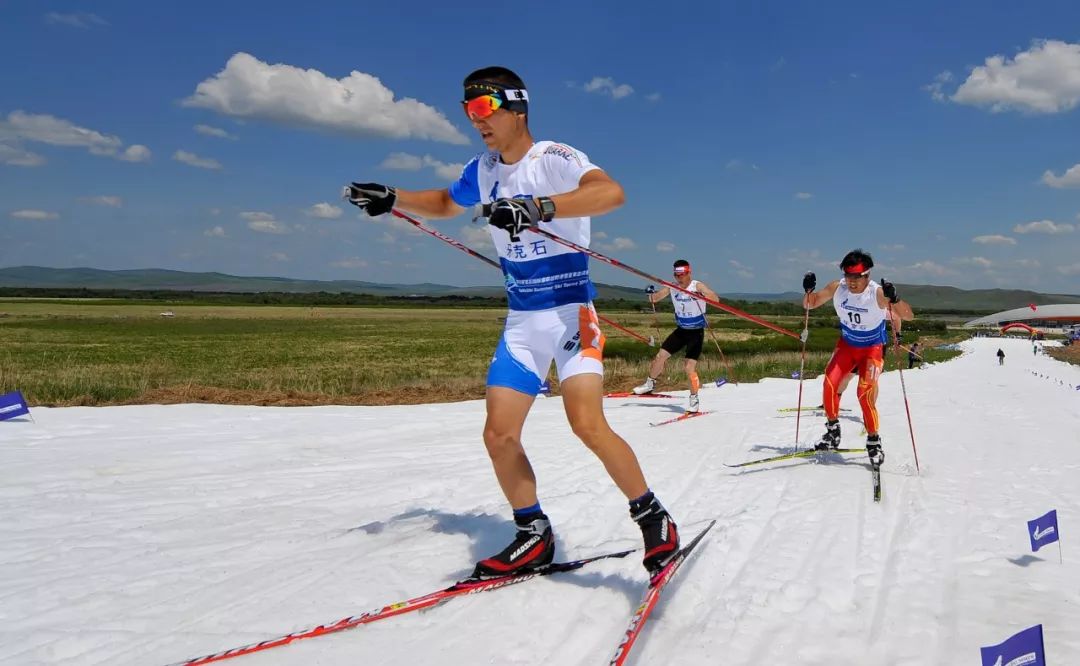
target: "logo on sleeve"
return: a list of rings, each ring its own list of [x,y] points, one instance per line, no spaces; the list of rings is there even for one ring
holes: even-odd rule
[[[544,154],[549,154],[561,157],[567,161],[573,160],[580,166],[582,166],[582,162],[577,152],[573,149],[567,146],[560,144],[553,144],[545,149]]]

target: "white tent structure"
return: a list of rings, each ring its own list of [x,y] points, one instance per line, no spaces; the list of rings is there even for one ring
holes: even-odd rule
[[[968,328],[991,326],[1000,327],[1012,323],[1021,323],[1037,328],[1064,328],[1080,324],[1080,304],[1055,304],[1053,305],[1037,305],[1034,310],[1029,306],[1009,310],[992,314],[966,322],[964,326]]]

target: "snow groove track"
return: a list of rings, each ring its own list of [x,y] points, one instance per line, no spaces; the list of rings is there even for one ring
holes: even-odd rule
[[[300,630],[448,586],[512,538],[512,525],[481,440],[485,405],[474,402],[402,407],[257,408],[202,405],[34,409],[35,421],[0,422],[0,663],[23,666],[163,664]],[[971,663],[981,646],[1000,642],[1026,623],[1042,622],[1054,663],[1080,664],[1080,558],[1068,555],[1079,514],[1080,393],[1033,376],[1037,371],[1080,384],[1080,368],[1035,356],[1023,340],[975,339],[957,360],[904,373],[923,473],[915,476],[898,376],[883,374],[879,400],[886,454],[882,503],[873,504],[866,457],[807,459],[730,470],[722,464],[792,449],[793,421],[775,410],[793,404],[798,384],[786,378],[701,390],[702,408],[716,413],[672,426],[648,427],[670,411],[663,401],[605,401],[606,415],[640,459],[649,483],[688,535],[714,517],[719,522],[659,603],[634,651],[633,664],[759,664],[919,666]],[[236,659],[236,666],[381,663],[585,666],[609,658],[647,579],[638,556],[630,557],[372,625],[362,632],[326,636]],[[554,523],[559,560],[640,546],[640,533],[599,461],[572,436],[559,398],[539,399],[523,431],[544,508]],[[1030,553],[1024,521],[1056,508],[1066,540],[1063,565],[1054,547]],[[802,449],[820,435],[824,417],[803,414]],[[862,444],[851,424],[841,445]],[[999,367],[993,352],[1004,345],[1008,364]],[[804,388],[814,398],[819,383]]]

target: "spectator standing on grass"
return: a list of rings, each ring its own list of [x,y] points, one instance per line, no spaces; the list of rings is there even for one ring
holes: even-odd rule
[[[478,204],[490,205],[489,227],[504,272],[509,308],[505,328],[489,368],[486,385],[486,418],[483,437],[498,483],[512,509],[517,534],[504,550],[477,563],[473,576],[490,577],[542,567],[554,559],[555,541],[550,522],[540,505],[535,474],[521,442],[523,425],[553,361],[561,384],[562,402],[573,433],[601,460],[609,476],[629,500],[630,515],[641,529],[644,546],[643,564],[650,573],[658,572],[678,552],[679,536],[674,521],[649,488],[634,451],[609,425],[602,409],[604,340],[592,302],[597,294],[588,272],[588,256],[532,231],[540,225],[582,246],[590,244],[590,216],[607,213],[623,205],[623,188],[581,152],[565,144],[534,140],[529,129],[529,95],[519,75],[504,67],[486,67],[470,74],[464,79],[463,111],[487,149],[466,164],[459,179],[447,188],[411,192],[376,183],[354,183],[346,188],[346,198],[372,216],[384,215],[396,208],[432,218],[453,217]]]

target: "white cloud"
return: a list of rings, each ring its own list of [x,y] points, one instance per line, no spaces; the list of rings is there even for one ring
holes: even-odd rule
[[[946,70],[940,73],[935,76],[933,82],[923,87],[923,89],[929,92],[934,100],[939,102],[943,102],[947,100],[947,95],[943,90],[944,86],[952,81],[954,77],[951,71]]]
[[[812,193],[804,192],[798,192],[793,196],[797,199],[802,200],[807,200],[813,198],[814,195]]]
[[[194,130],[198,133],[208,136],[232,140],[236,140],[236,136],[223,129],[203,124],[198,124],[194,126]]]
[[[214,228],[208,229],[203,232],[203,235],[209,237],[222,238],[226,237],[226,232],[222,226],[215,226]]]
[[[657,242],[656,249],[661,252],[670,252],[675,251],[676,247],[673,243],[666,241]]]
[[[750,279],[754,277],[753,269],[743,264],[736,260],[732,259],[728,261],[737,275],[745,279]]]
[[[269,259],[280,262],[288,262],[291,260],[286,253],[280,252],[274,252],[267,255]]]
[[[205,158],[184,150],[177,150],[171,158],[177,161],[194,167],[213,170],[221,169],[222,165],[216,160],[212,158]]]
[[[751,163],[747,164],[742,160],[738,158],[729,159],[725,166],[726,170],[735,172],[739,172],[747,170],[756,171],[760,170],[758,165]]]
[[[369,264],[367,261],[358,257],[352,257],[345,259],[330,263],[332,267],[352,269],[359,268],[366,268]]]
[[[315,204],[305,211],[307,216],[323,219],[335,219],[340,218],[343,214],[343,208],[325,202]]]
[[[1026,224],[1017,224],[1013,229],[1014,232],[1020,234],[1034,233],[1045,234],[1057,234],[1070,233],[1076,230],[1074,226],[1066,223],[1058,224],[1050,220],[1043,220],[1039,221],[1033,221]]]
[[[389,232],[384,231],[377,240],[377,242],[385,244],[395,244],[397,239],[394,235]]]
[[[1041,268],[1041,262],[1036,259],[1017,259],[1012,261],[1012,264],[1018,267],[1026,269],[1037,269]]]
[[[993,112],[1016,110],[1031,113],[1056,113],[1071,110],[1080,102],[1080,45],[1056,40],[1035,40],[1027,51],[1020,52],[1011,60],[1001,55],[986,57],[985,64],[974,68],[966,80],[950,98],[954,102],[988,108]]]
[[[988,270],[992,268],[994,263],[985,257],[974,257],[956,258],[954,261],[955,264],[963,266],[972,266]]]
[[[17,219],[41,221],[42,220],[53,220],[59,218],[59,214],[54,212],[34,209],[21,209],[10,212],[10,217]]]
[[[43,156],[22,149],[15,145],[7,145],[0,142],[0,163],[16,166],[33,167],[44,165],[46,161]]]
[[[122,152],[123,141],[117,136],[103,134],[94,130],[78,126],[67,120],[44,114],[29,114],[17,109],[8,114],[6,120],[0,120],[0,144],[9,144],[1,156],[13,150],[23,152],[16,147],[11,146],[21,141],[38,142],[56,146],[85,148],[92,154],[130,161],[144,161],[149,158],[149,150],[144,146],[134,145]]]
[[[232,117],[257,119],[314,129],[327,130],[353,135],[401,139],[426,139],[464,145],[470,142],[441,112],[412,98],[394,100],[394,93],[374,76],[353,70],[346,78],[332,79],[316,69],[303,69],[285,64],[268,64],[246,53],[238,52],[229,59],[222,71],[198,84],[194,94],[182,102],[184,106],[210,109]]]
[[[143,145],[135,144],[130,146],[121,153],[117,155],[117,159],[130,162],[145,162],[150,160],[151,156],[151,152],[149,148]]]
[[[636,245],[634,241],[628,238],[622,237],[616,237],[611,244],[614,249],[623,250],[635,249]]]
[[[911,267],[914,271],[928,274],[937,277],[943,277],[952,273],[953,271],[932,261],[926,261],[918,262]]]
[[[601,231],[593,231],[591,234],[591,240],[603,240],[608,238],[608,233]]]
[[[656,92],[645,95],[645,99],[650,102],[658,102],[661,98],[661,93]]]
[[[110,24],[107,21],[92,13],[78,12],[66,14],[55,12],[50,12],[45,15],[46,23],[86,29],[97,26],[106,26]]]
[[[1058,266],[1056,269],[1058,272],[1064,275],[1080,275],[1080,263],[1072,263],[1074,264]]]
[[[1076,164],[1063,173],[1061,177],[1057,176],[1050,170],[1045,171],[1041,179],[1043,183],[1051,187],[1058,188],[1080,188],[1080,164]]]
[[[882,250],[889,251],[902,251],[906,249],[906,246],[902,244],[883,244],[879,246]]]
[[[597,76],[583,86],[586,92],[594,92],[600,94],[606,94],[617,100],[628,96],[634,92],[633,87],[627,84],[617,84],[613,78]]]
[[[1017,241],[1013,238],[1002,235],[982,235],[972,238],[972,242],[979,244],[994,245],[1016,245]]]
[[[424,168],[432,168],[439,178],[446,181],[453,181],[459,178],[465,165],[461,163],[446,163],[436,159],[429,155],[419,156],[401,152],[395,152],[387,156],[380,165],[380,168],[411,171],[418,171]]]
[[[247,211],[239,213],[239,216],[247,221],[248,228],[261,233],[280,234],[284,234],[289,233],[289,229],[284,225],[275,219],[274,215],[268,212],[256,211]]]
[[[490,231],[485,226],[469,225],[462,226],[461,235],[467,245],[474,248],[493,248],[493,242]]]
[[[121,197],[117,196],[103,195],[81,198],[82,201],[95,205],[118,208],[122,207],[123,201]]]

